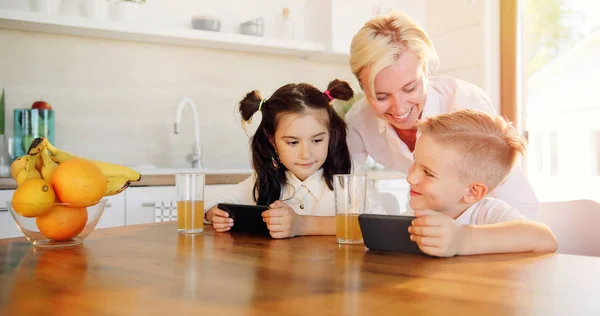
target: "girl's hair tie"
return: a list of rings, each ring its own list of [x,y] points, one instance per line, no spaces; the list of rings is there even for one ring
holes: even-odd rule
[[[334,99],[330,94],[329,90],[325,90],[323,93],[328,97],[330,101],[334,100]]]
[[[261,99],[258,106],[258,111],[262,111],[261,110],[263,103],[267,102],[266,101],[266,99]]]

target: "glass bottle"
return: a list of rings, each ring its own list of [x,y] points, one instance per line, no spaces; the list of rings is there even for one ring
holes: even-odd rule
[[[281,39],[292,40],[294,39],[294,28],[292,19],[289,8],[286,7],[282,9],[282,10],[280,18],[279,34],[279,38]]]

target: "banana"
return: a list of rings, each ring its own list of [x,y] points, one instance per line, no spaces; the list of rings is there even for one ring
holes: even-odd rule
[[[130,168],[120,165],[103,162],[92,160],[88,160],[98,166],[103,173],[107,177],[123,177],[131,181],[137,182],[141,180],[141,174]]]
[[[28,155],[24,155],[20,157],[19,157],[12,162],[10,170],[11,172],[11,177],[16,180],[18,173],[26,167],[28,160]]]
[[[11,166],[11,173],[13,173],[18,185],[32,178],[42,178],[47,181],[50,182],[55,171],[62,162],[78,157],[55,147],[45,138],[39,137],[32,142],[27,155],[18,158]],[[129,187],[131,183],[141,179],[141,174],[130,168],[124,166],[86,159],[97,166],[101,170],[105,177],[107,186],[104,196],[109,196],[119,194]],[[40,172],[36,167],[37,163],[41,163]]]
[[[35,168],[40,172],[41,175],[42,165],[43,167],[43,161],[42,159],[38,159],[36,162]]]
[[[18,186],[30,179],[41,178],[41,175],[36,166],[39,164],[40,151],[44,148],[46,142],[48,141],[44,138],[39,137],[33,140],[28,150],[27,159],[26,157],[27,162],[24,168],[17,172],[16,181]],[[21,159],[22,157],[18,158]]]
[[[106,177],[123,177],[131,181],[135,182],[141,180],[141,174],[130,168],[120,165],[103,162],[87,159],[98,167]],[[76,157],[76,156],[55,147],[53,145],[46,141],[46,147],[51,155],[51,159],[56,162],[60,164],[62,162]]]
[[[40,173],[41,173],[42,178],[50,183],[54,172],[59,165],[51,159],[51,158],[46,149],[43,149],[40,154],[41,155],[41,159],[43,163]]]
[[[51,159],[57,163],[61,164],[60,163],[65,161],[77,157],[65,151],[58,149],[51,144],[51,143],[47,142],[46,147],[48,151],[49,151],[51,155]]]
[[[19,186],[26,181],[30,179],[41,178],[41,174],[39,172],[35,167],[37,161],[39,157],[39,153],[31,155],[28,154],[28,159],[27,164],[24,169],[21,170],[18,174],[16,179],[17,185],[18,186]]]
[[[130,186],[131,182],[132,181],[127,178],[122,176],[108,176],[110,177],[106,177],[107,188],[104,196],[109,196],[118,194],[122,192]]]
[[[36,137],[32,142],[28,150],[27,154],[32,155],[37,154],[43,150],[47,146],[48,142],[46,138],[42,137]]]

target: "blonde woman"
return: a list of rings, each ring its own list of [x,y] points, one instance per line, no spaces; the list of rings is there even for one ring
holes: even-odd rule
[[[413,162],[413,153],[417,137],[416,123],[421,119],[440,114],[448,113],[467,108],[494,114],[493,107],[489,98],[482,89],[473,84],[447,76],[432,77],[429,72],[436,67],[439,61],[437,54],[430,39],[423,29],[414,20],[404,13],[398,11],[376,17],[365,24],[353,38],[350,51],[350,63],[352,71],[357,78],[365,94],[364,98],[355,103],[345,117],[349,127],[348,144],[353,160],[361,165],[369,156],[384,166],[407,173],[410,166]],[[505,201],[518,210],[528,218],[535,219],[539,206],[536,196],[519,166],[515,166],[504,183],[493,192],[491,196]],[[469,49],[465,47],[456,49]]]

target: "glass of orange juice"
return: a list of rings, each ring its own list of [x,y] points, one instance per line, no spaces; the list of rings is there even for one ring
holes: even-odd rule
[[[176,177],[177,205],[177,224],[179,233],[194,234],[203,233],[204,205],[204,197],[205,175],[198,173],[178,173]]]
[[[358,216],[364,212],[366,205],[367,175],[339,174],[334,176],[334,190],[336,218],[336,237],[339,244],[358,244],[363,243],[363,239],[358,220]]]

